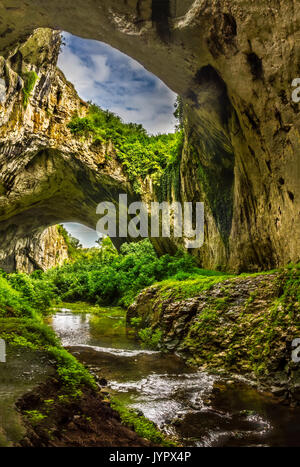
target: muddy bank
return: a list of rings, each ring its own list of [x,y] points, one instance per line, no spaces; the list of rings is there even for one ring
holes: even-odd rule
[[[61,392],[61,384],[53,378],[39,386],[19,399],[16,405],[24,420],[26,434],[16,445],[20,447],[113,447],[117,446],[140,447],[145,447],[153,445],[147,440],[140,437],[133,431],[122,424],[119,414],[109,406],[109,402],[105,400],[103,395],[87,388],[83,389],[82,397],[77,398],[69,397]]]
[[[49,359],[44,353],[23,348],[12,348],[8,345],[7,350],[7,358],[5,363],[0,363],[0,447],[7,447],[12,446],[23,438],[26,432],[22,418],[16,410],[15,404],[19,397],[23,395],[26,391],[30,391],[39,384],[45,381],[49,376],[54,374],[54,370],[53,366],[49,364]]]

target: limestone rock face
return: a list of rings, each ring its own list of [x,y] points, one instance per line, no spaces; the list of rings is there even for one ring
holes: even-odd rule
[[[75,90],[56,66],[60,43],[60,34],[49,29],[38,29],[8,59],[0,58],[0,79],[4,82],[0,113],[1,120],[0,133],[0,266],[7,271],[27,268],[30,272],[33,245],[37,248],[37,267],[51,266],[55,263],[50,250],[49,257],[40,262],[39,257],[54,230],[50,229],[46,234],[41,233],[48,227],[66,221],[76,221],[94,228],[99,217],[96,213],[96,206],[101,201],[116,201],[119,191],[131,193],[131,189],[110,143],[98,145],[87,139],[73,138],[67,126],[75,112],[84,117],[89,106],[79,98]],[[28,75],[33,78],[33,85],[27,100],[25,100]],[[26,259],[21,253],[27,251],[30,258]],[[38,238],[42,243],[38,248]]]
[[[132,318],[139,318],[141,328],[148,328],[153,332],[161,330],[160,349],[179,353],[191,363],[204,369],[224,369],[228,372],[246,376],[259,383],[264,389],[282,397],[282,401],[300,405],[299,399],[299,380],[300,374],[299,365],[291,359],[291,343],[298,331],[295,317],[300,310],[296,292],[296,282],[300,276],[296,269],[292,272],[285,271],[273,274],[256,274],[228,278],[224,278],[206,290],[201,290],[201,282],[197,292],[195,283],[187,299],[182,296],[186,291],[184,284],[177,288],[173,285],[158,284],[144,290],[136,297],[135,301],[129,308],[127,314],[127,322],[130,326]],[[292,314],[287,313],[289,309],[294,310]],[[288,287],[294,282],[295,286]]]
[[[13,249],[0,252],[0,260],[5,270],[31,273],[35,270],[46,270],[56,266],[62,265],[64,261],[69,258],[68,250],[68,246],[65,241],[63,236],[59,232],[56,226],[52,226],[41,232],[40,232],[35,235],[23,236],[16,241],[11,243]]]
[[[81,165],[81,177],[108,179],[114,186],[117,163],[100,174],[96,161],[98,155],[83,144],[71,140],[59,123],[75,108],[84,113],[84,105],[76,98],[67,104],[74,91],[70,85],[62,84],[62,75],[57,71],[49,94],[49,79],[55,71],[46,67],[34,91],[33,101],[24,113],[16,110],[16,91],[23,85],[16,70],[20,60],[19,45],[37,28],[44,27],[65,30],[82,37],[104,41],[136,59],[183,97],[186,141],[180,167],[180,195],[183,200],[205,202],[206,214],[204,247],[193,252],[206,267],[219,267],[237,271],[268,268],[299,260],[300,225],[299,220],[300,195],[299,190],[300,163],[299,150],[299,105],[291,100],[291,81],[299,75],[299,59],[300,11],[294,0],[264,0],[257,2],[245,0],[78,0],[75,5],[71,0],[46,2],[14,0],[13,9],[10,0],[2,0],[0,7],[0,49],[3,56],[1,94],[6,90],[5,118],[9,119],[2,134],[1,165],[4,175],[1,204],[5,206],[12,181],[11,171],[21,164],[30,175],[26,186],[19,185],[25,194],[19,200],[15,190],[9,201],[10,207],[14,197],[17,203],[2,216],[3,221],[17,217],[33,192],[41,192],[41,182],[34,188],[33,173],[45,171],[45,163],[56,180],[64,173],[60,191],[55,193],[54,182],[48,192],[52,198],[53,212],[44,217],[46,197],[41,195],[35,209],[46,226],[59,216],[53,206],[60,206],[66,184],[75,184],[66,168],[68,164]],[[46,47],[41,55],[21,53],[24,60],[42,69],[48,54]],[[74,220],[95,223],[92,214],[83,215],[78,202],[69,211]],[[85,210],[94,202],[85,190],[85,197],[75,188],[69,204],[80,198]],[[3,143],[9,132],[15,135],[14,156],[10,157],[12,145]],[[54,115],[47,117],[45,101]],[[119,183],[126,183],[119,169]],[[66,161],[72,151],[75,156]],[[32,159],[32,153],[40,156]]]

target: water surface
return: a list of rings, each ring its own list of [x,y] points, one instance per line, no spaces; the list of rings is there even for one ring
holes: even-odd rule
[[[6,363],[0,363],[0,447],[7,447],[19,442],[25,434],[24,426],[21,418],[16,409],[15,403],[19,398],[39,384],[45,381],[47,377],[54,373],[54,368],[48,364],[46,357],[39,352],[24,348],[7,348],[7,359]]]
[[[142,349],[132,334],[126,333],[125,320],[125,313],[121,308],[92,309],[97,315],[91,313],[88,305],[68,305],[54,315],[52,325],[66,347],[81,361],[88,365],[94,373],[107,379],[110,392],[129,407],[137,409],[154,422],[167,434],[174,437],[185,446],[287,446],[300,445],[300,411],[279,405],[276,400],[268,395],[260,394],[245,381],[198,371],[188,366],[178,356]]]

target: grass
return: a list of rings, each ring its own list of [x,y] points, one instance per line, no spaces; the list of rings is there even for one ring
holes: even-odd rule
[[[182,342],[181,349],[191,355],[190,362],[197,365],[208,365],[209,367],[230,369],[240,373],[251,372],[258,376],[267,376],[271,373],[283,371],[284,361],[286,366],[290,360],[288,343],[299,334],[300,324],[300,270],[299,265],[292,265],[278,272],[275,280],[269,281],[267,277],[260,284],[239,307],[235,313],[233,319],[227,314],[232,308],[232,299],[231,280],[221,292],[222,297],[205,297],[205,307],[196,317],[190,327],[187,335]],[[257,274],[249,276],[255,278]],[[243,279],[244,275],[237,279]]]
[[[0,318],[0,338],[4,339],[9,345],[25,347],[35,350],[44,350],[48,345],[54,346],[59,345],[58,340],[51,328],[35,319],[21,318]]]
[[[205,269],[203,275],[194,275],[189,279],[184,280],[180,281],[172,279],[168,279],[159,283],[154,284],[153,287],[159,287],[160,291],[159,292],[160,297],[164,299],[171,298],[175,300],[181,300],[198,296],[204,291],[209,290],[212,286],[216,284],[224,281],[231,278],[232,276],[216,272],[210,272],[216,275],[205,276]]]
[[[72,310],[73,313],[88,313],[92,314],[96,316],[102,316],[108,314],[113,317],[120,317],[125,316],[126,311],[124,308],[116,306],[117,307],[104,307],[97,305],[93,305],[89,303],[85,302],[58,302],[53,310],[57,310],[59,308],[64,308]]]
[[[23,76],[24,81],[23,94],[23,106],[26,111],[26,107],[27,108],[31,94],[35,86],[37,79],[38,81],[38,76],[36,72],[35,71],[31,71],[26,73]]]
[[[138,435],[151,441],[156,444],[166,447],[177,446],[173,441],[167,440],[165,436],[158,430],[154,423],[149,420],[142,415],[137,414],[134,410],[127,407],[115,398],[111,399],[111,405],[113,409],[117,411],[120,415],[122,422],[127,426],[133,429]]]

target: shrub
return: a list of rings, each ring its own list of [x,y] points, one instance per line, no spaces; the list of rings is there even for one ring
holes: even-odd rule
[[[139,192],[139,183],[146,175],[157,174],[158,178],[169,164],[172,165],[181,153],[183,138],[183,133],[181,129],[175,133],[154,136],[148,135],[142,125],[131,123],[126,124],[122,122],[121,118],[114,114],[95,105],[90,105],[88,116],[80,118],[77,114],[69,123],[68,126],[72,134],[84,137],[92,137],[94,144],[102,144],[103,142],[112,141],[116,150],[117,155],[134,186]]]
[[[26,109],[28,105],[30,97],[31,94],[33,90],[38,77],[37,73],[35,71],[31,71],[26,73],[25,73],[23,77],[24,81],[23,94],[23,103],[24,109]]]
[[[160,329],[154,330],[150,328],[144,328],[138,332],[139,338],[141,339],[142,343],[142,347],[154,350],[159,350],[161,341],[162,339],[162,332]]]
[[[221,273],[203,270],[198,268],[193,257],[182,252],[178,252],[175,256],[165,255],[158,258],[152,245],[148,239],[135,243],[123,244],[119,253],[113,248],[109,239],[105,239],[104,247],[88,251],[82,250],[75,260],[62,266],[46,272],[43,277],[52,284],[58,299],[65,301],[87,301],[100,304],[117,304],[127,307],[133,302],[135,297],[142,289],[151,285],[156,282],[171,278],[182,281],[194,275],[196,279],[203,274],[210,276],[220,275]]]
[[[34,312],[33,308],[29,304],[26,297],[23,296],[21,292],[15,290],[11,284],[3,277],[0,277],[0,317],[8,316],[12,317],[23,316],[32,317]]]

